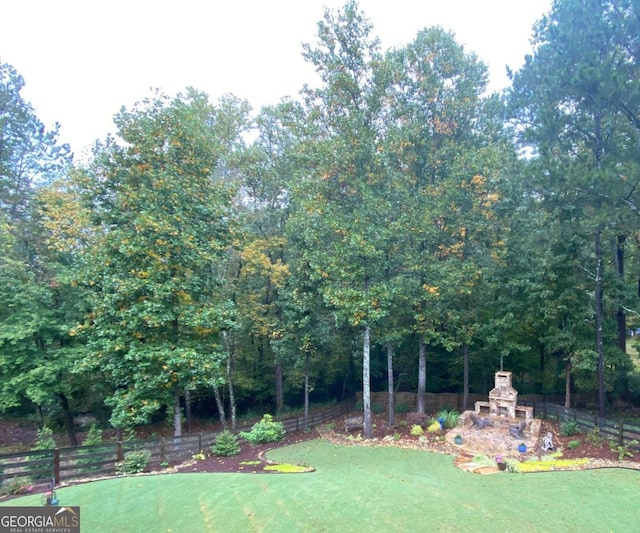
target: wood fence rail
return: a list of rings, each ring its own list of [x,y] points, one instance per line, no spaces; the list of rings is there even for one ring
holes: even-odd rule
[[[155,466],[187,460],[196,454],[210,449],[220,432],[202,432],[195,434],[189,434],[179,437],[170,437],[139,440],[108,442],[92,445],[58,448],[46,450],[37,450],[0,455],[0,484],[6,480],[20,478],[30,478],[35,481],[55,479],[57,483],[77,479],[114,474],[116,473],[116,463],[123,461],[126,453],[131,451],[146,450],[151,454],[150,465]],[[337,404],[328,408],[312,410],[309,414],[306,426],[310,428],[337,418],[353,404]],[[301,415],[279,419],[287,432],[305,429],[305,417]],[[251,430],[251,425],[236,428],[236,432]]]
[[[596,414],[545,402],[517,402],[520,404],[534,407],[535,416],[547,419],[553,419],[560,424],[567,422],[574,422],[581,432],[587,433],[597,428],[600,436],[613,440],[621,446],[627,446],[631,449],[640,451],[640,424],[619,419],[615,420],[607,417],[600,417]]]

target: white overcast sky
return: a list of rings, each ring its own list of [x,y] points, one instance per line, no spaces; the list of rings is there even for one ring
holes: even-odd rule
[[[335,9],[345,4],[340,0],[5,0],[0,11],[0,62],[9,63],[25,78],[26,85],[22,95],[34,105],[37,116],[48,126],[60,122],[61,141],[69,142],[77,154],[113,130],[112,117],[123,105],[128,107],[150,94],[150,88],[159,88],[170,95],[191,86],[208,93],[214,102],[221,94],[230,93],[249,101],[256,111],[263,105],[277,103],[283,96],[296,96],[303,83],[316,81],[313,69],[301,58],[302,42],[316,43],[317,22],[322,19],[325,7]],[[489,66],[492,90],[508,85],[504,67],[518,68],[530,50],[532,24],[550,9],[552,0],[359,0],[359,7],[371,21],[384,50],[411,42],[419,30],[438,25],[455,33],[457,41]]]

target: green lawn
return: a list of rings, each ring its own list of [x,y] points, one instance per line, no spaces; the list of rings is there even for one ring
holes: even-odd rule
[[[391,447],[339,446],[318,439],[273,451],[268,456],[277,461],[306,463],[318,469],[310,474],[178,474],[121,478],[64,488],[57,492],[62,505],[81,506],[82,531],[86,533],[135,532],[309,532],[407,532],[411,531],[502,532],[630,532],[639,530],[637,506],[640,483],[640,472],[614,469],[536,474],[500,474],[484,476],[462,472],[453,466],[453,457]],[[13,505],[38,505],[41,497],[35,495],[3,503]]]

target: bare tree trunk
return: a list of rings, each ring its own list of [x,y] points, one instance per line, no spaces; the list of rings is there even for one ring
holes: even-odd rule
[[[568,410],[571,406],[571,373],[572,367],[571,356],[568,356],[565,371],[565,403],[564,405]]]
[[[368,439],[372,437],[371,401],[370,378],[370,329],[369,325],[366,325],[364,330],[363,353],[363,395],[364,427],[364,437]]]
[[[626,315],[622,305],[618,305],[616,313],[617,327],[617,339],[616,343],[622,352],[626,353],[626,340],[627,334]],[[619,235],[617,238],[614,256],[617,276],[620,283],[622,283],[624,276],[624,246],[626,238],[624,235]],[[619,301],[622,301],[622,296],[618,295]]]
[[[468,409],[469,393],[469,345],[465,341],[463,349],[463,399],[462,410],[465,411]]]
[[[224,332],[223,336],[227,345],[227,354],[226,375],[229,394],[229,405],[231,420],[231,427],[234,431],[236,428],[236,408],[235,395],[233,383],[234,355],[235,348],[234,343],[234,337],[232,332]]]
[[[388,384],[388,426],[392,428],[394,424],[395,402],[394,377],[393,372],[393,349],[391,343],[387,343],[387,362]]]
[[[229,410],[231,413],[231,429],[236,429],[236,397],[235,390],[233,386],[233,351],[229,352],[229,357],[227,357],[227,385],[229,388]]]
[[[213,390],[220,421],[224,431],[228,429],[228,427],[224,407],[224,403],[220,393],[219,386],[213,385]]]
[[[281,414],[283,410],[284,406],[283,385],[283,378],[282,365],[279,361],[275,363],[275,383],[276,405],[276,414]]]
[[[187,433],[192,433],[192,419],[191,404],[190,391],[187,387],[185,390],[185,413],[187,428]]]
[[[604,360],[603,337],[603,290],[602,285],[603,267],[601,235],[601,229],[599,226],[595,233],[595,259],[596,263],[595,276],[595,307],[596,339],[595,346],[598,357],[597,368],[598,396],[599,416],[604,417],[606,413],[605,392]]]
[[[64,423],[66,431],[70,441],[71,446],[78,446],[78,442],[75,430],[75,427],[72,414],[67,396],[63,393],[58,393],[57,395],[60,400],[65,422]]]
[[[419,345],[419,358],[417,402],[417,412],[424,414],[425,412],[425,402],[426,380],[426,349],[424,339],[424,335],[420,334],[418,339]]]
[[[180,391],[176,386],[174,393],[173,417],[174,431],[174,437],[180,437],[182,434],[182,417],[180,405]]]
[[[306,430],[309,426],[309,398],[310,386],[309,379],[310,359],[310,355],[307,350],[305,353],[304,378],[304,427]]]

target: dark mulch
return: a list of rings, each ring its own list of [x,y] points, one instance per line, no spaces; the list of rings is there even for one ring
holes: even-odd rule
[[[247,442],[241,441],[241,450],[239,454],[234,456],[224,457],[215,456],[209,452],[205,454],[205,459],[189,461],[177,468],[181,472],[215,472],[270,473],[273,471],[265,471],[264,467],[267,463],[264,456],[266,452],[272,449],[281,447],[312,439],[318,438],[317,432],[313,431],[306,432],[302,431],[286,433],[284,439],[275,443],[266,443],[253,446]]]

